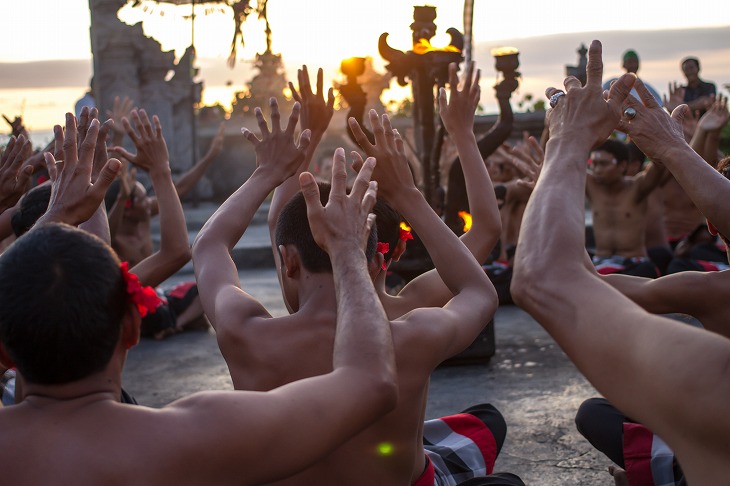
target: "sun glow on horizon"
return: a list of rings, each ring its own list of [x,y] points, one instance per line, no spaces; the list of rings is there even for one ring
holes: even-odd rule
[[[287,79],[296,81],[296,69],[306,62],[312,74],[319,67],[323,67],[326,87],[334,80],[340,81],[339,66],[342,60],[353,56],[372,57],[374,70],[385,73],[385,63],[376,51],[379,34],[387,32],[389,45],[404,51],[412,49],[411,29],[413,6],[427,3],[437,7],[437,34],[430,42],[435,46],[446,46],[451,38],[444,32],[451,26],[463,31],[462,3],[448,0],[413,1],[373,0],[366,2],[271,0],[268,4],[268,16],[273,33],[272,50],[283,55]],[[697,27],[730,26],[730,13],[723,0],[707,0],[702,9],[690,9],[677,16],[660,1],[632,2],[622,0],[597,14],[593,9],[577,8],[574,2],[554,0],[550,10],[562,12],[559,17],[548,17],[539,0],[525,0],[518,3],[474,2],[474,43],[483,47],[474,51],[482,69],[483,105],[488,113],[496,107],[491,95],[495,76],[487,50],[503,39],[521,47],[515,40],[546,35],[586,32],[589,40],[592,33],[610,30],[648,30]],[[91,58],[88,1],[61,2],[50,0],[27,0],[4,10],[4,18],[14,42],[0,45],[0,62],[16,62]],[[196,6],[195,42],[200,70],[199,78],[205,82],[204,104],[220,103],[229,106],[235,92],[241,91],[254,74],[251,63],[257,53],[265,50],[264,23],[252,14],[243,26],[245,46],[237,48],[237,68],[231,72],[226,66],[234,28],[230,9],[221,6],[227,13],[212,12],[208,5]],[[27,100],[25,114],[29,123],[42,129],[50,128],[86,91],[89,74],[76,75],[78,86],[10,90],[0,84],[0,113],[19,114],[23,98]],[[159,41],[165,50],[174,50],[178,58],[191,43],[190,5],[179,6],[160,4],[150,11],[124,6],[118,16],[128,23],[142,22],[145,33]],[[540,94],[548,77],[552,83],[561,77],[563,64],[577,61],[573,52],[566,52],[565,61],[556,61],[553,72],[530,73],[530,65],[524,62],[520,70],[525,75],[514,101],[524,93]],[[384,103],[410,97],[410,87],[399,87],[394,80],[381,98]],[[712,80],[712,62],[724,57],[712,51],[700,51],[704,73]],[[681,72],[668,62],[662,66],[662,79],[681,81]],[[619,63],[608,56],[605,60],[607,74],[619,70]],[[646,57],[641,64],[647,72],[653,61],[655,67],[666,61]],[[729,79],[715,75],[714,80],[720,85]],[[38,36],[38,32],[54,33],[54,42],[49,42],[50,34]]]

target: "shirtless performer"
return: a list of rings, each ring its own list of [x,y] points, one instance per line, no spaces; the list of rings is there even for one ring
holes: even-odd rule
[[[602,398],[592,398],[582,404],[576,417],[577,429],[598,449],[605,454],[620,467],[626,469],[630,484],[646,484],[637,479],[637,471],[646,470],[649,462],[654,481],[665,480],[662,484],[681,484],[684,477],[682,469],[670,449],[663,442],[661,438],[642,425],[636,423]],[[705,329],[730,338],[730,327],[727,321],[730,309],[726,290],[730,284],[730,269],[717,272],[701,272],[687,271],[665,276],[658,279],[648,279],[619,275],[605,275],[604,280],[647,311],[656,314],[679,313],[691,315],[699,320]],[[682,164],[688,164],[690,173],[705,165],[698,155],[686,159],[671,154],[663,163],[671,170]],[[716,171],[730,180],[730,156],[720,161]],[[728,240],[711,221],[707,219],[707,226],[711,234],[718,235],[727,246]],[[730,193],[730,183],[727,183],[723,193]],[[696,201],[697,192],[687,192]],[[696,175],[701,181],[705,174]],[[705,211],[711,208],[700,206]]]
[[[369,167],[362,171],[354,194],[345,197],[344,187],[336,187],[326,209],[319,205],[316,186],[311,175],[301,177],[314,238],[331,256],[338,310],[333,352],[328,373],[294,382],[267,393],[227,391],[197,393],[159,409],[118,404],[122,369],[128,349],[139,341],[139,313],[141,285],[129,285],[111,248],[90,234],[57,222],[79,224],[95,212],[121,164],[111,158],[93,186],[90,182],[91,160],[99,125],[95,120],[77,154],[74,116],[68,113],[64,165],[47,156],[53,183],[51,206],[35,227],[0,258],[0,357],[5,365],[16,365],[25,380],[25,401],[0,410],[0,443],[3,483],[17,485],[58,484],[260,484],[293,474],[324,455],[393,408],[397,399],[396,375],[390,327],[367,274],[362,245],[373,221],[367,215],[375,200],[375,186],[368,184]]]
[[[336,310],[333,302],[332,281],[326,257],[308,240],[306,226],[301,224],[301,196],[294,197],[281,212],[276,237],[286,300],[293,314],[272,319],[260,303],[241,290],[236,269],[228,253],[245,230],[258,207],[272,189],[286,180],[303,163],[291,140],[299,109],[298,102],[285,132],[279,129],[278,105],[272,100],[272,132],[268,128],[260,109],[256,110],[263,142],[246,130],[246,136],[256,147],[258,167],[250,179],[222,206],[201,231],[193,248],[193,258],[204,308],[217,332],[219,345],[237,389],[268,390],[295,379],[325,372],[331,367],[327,357],[332,351],[332,325]],[[391,322],[399,373],[399,402],[396,410],[308,470],[289,480],[285,484],[414,484],[424,475],[433,483],[434,473],[425,454],[420,436],[430,373],[442,361],[466,348],[489,320],[496,306],[494,291],[485,275],[469,252],[435,214],[415,186],[409,169],[402,159],[395,157],[395,137],[378,124],[374,132],[382,153],[391,155],[379,161],[379,169],[400,184],[400,191],[390,196],[427,245],[434,248],[432,256],[445,284],[455,296],[443,307],[417,309]],[[338,148],[333,161],[335,181],[345,182],[344,151]],[[382,256],[369,262],[372,276],[380,270]],[[365,169],[372,167],[375,161],[370,157],[364,164]],[[490,434],[486,440],[496,447],[495,440]],[[484,463],[482,475],[491,466]],[[271,167],[276,160],[278,171]]]
[[[207,154],[175,184],[172,179],[169,163],[169,152],[158,121],[154,131],[145,110],[131,110],[130,119],[122,117],[124,128],[137,150],[134,154],[119,146],[109,150],[122,156],[132,164],[148,172],[155,192],[155,197],[149,197],[143,185],[135,180],[134,170],[128,173],[123,172],[123,178],[113,184],[106,197],[109,214],[109,223],[113,247],[120,257],[132,266],[143,284],[155,287],[161,284],[189,261],[191,256],[186,225],[180,198],[192,188],[222,149],[224,132],[222,123]],[[160,339],[187,329],[209,329],[208,321],[203,313],[195,282],[190,281],[181,283],[169,289],[156,289],[165,302],[159,312],[146,316],[142,323],[142,336]],[[160,249],[153,253],[150,228],[151,216],[160,213]]]
[[[659,434],[674,451],[681,462],[689,484],[715,484],[730,476],[728,435],[730,428],[726,405],[730,399],[730,387],[724,374],[730,357],[730,342],[724,337],[648,313],[603,281],[586,262],[584,244],[584,209],[585,161],[593,147],[602,142],[616,127],[626,132],[652,160],[666,165],[689,193],[697,194],[696,201],[711,221],[722,220],[721,233],[730,232],[720,194],[727,193],[729,182],[704,163],[699,167],[696,155],[682,139],[681,131],[631,73],[622,76],[604,99],[600,85],[602,70],[600,41],[593,41],[589,51],[586,87],[572,76],[565,80],[566,93],[550,87],[545,92],[555,105],[548,117],[550,139],[547,145],[545,165],[527,208],[518,245],[512,291],[516,301],[543,325],[597,390],[626,414]],[[635,81],[644,104],[627,97]],[[674,117],[682,119],[683,107],[675,111]],[[632,110],[623,115],[626,102]]]
[[[648,277],[657,277],[657,270],[647,255],[645,241],[645,229],[649,195],[660,183],[665,170],[654,164],[650,164],[648,168],[631,177],[625,175],[628,162],[628,151],[624,143],[616,140],[607,140],[593,149],[590,154],[591,171],[587,173],[586,194],[590,202],[593,218],[593,227],[596,245],[593,261],[599,274],[618,273]]]
[[[447,99],[445,89],[439,95],[440,114],[459,152],[467,178],[467,189],[474,219],[473,227],[460,238],[478,261],[483,260],[496,241],[499,231],[499,222],[496,201],[473,132],[473,120],[480,93],[478,81],[479,75],[473,62],[468,69],[460,90],[455,65],[450,66],[451,96]],[[434,269],[414,279],[394,296],[386,291],[386,273],[388,266],[404,252],[409,234],[400,228],[402,216],[380,197],[374,209],[378,234],[378,248],[375,287],[390,319],[396,319],[419,307],[443,307],[453,296]],[[455,467],[456,461],[447,461],[451,467],[447,468],[436,450],[442,454],[449,449],[444,443],[435,444],[434,436],[441,438],[446,427],[452,428],[455,420],[478,418],[493,436],[497,446],[494,456],[484,460],[489,464],[500,451],[506,432],[506,425],[500,413],[491,405],[483,404],[468,408],[464,413],[425,422],[423,435],[426,452],[440,471],[448,470],[452,480],[471,477],[478,473],[483,481],[515,481],[514,477],[507,474],[493,475],[484,479],[484,465],[475,465],[467,459]],[[400,139],[391,128],[387,116],[381,123],[374,111],[370,115],[372,132],[367,136],[354,119],[350,120],[351,133],[368,155],[380,160],[397,160],[407,168],[407,159]],[[316,94],[312,92],[306,67],[299,71],[299,91],[290,85],[295,99],[302,103],[303,128],[312,129],[313,140],[318,141],[328,125],[330,100],[324,102],[321,69],[318,74]],[[269,221],[272,241],[276,242],[276,222],[283,207],[294,194],[292,190],[296,174],[275,190],[269,213]],[[401,191],[400,180],[381,165],[377,175],[380,191],[387,193]],[[374,146],[368,139],[374,134],[392,133],[395,138],[395,145],[384,143],[382,136]],[[357,152],[352,153],[358,167],[363,160]],[[426,484],[434,481],[424,474],[419,480]],[[284,298],[291,312],[290,296],[283,292]],[[305,160],[298,170],[305,170],[309,162]],[[278,249],[274,243],[273,250],[278,262]],[[468,450],[462,437],[462,452]],[[313,141],[308,150],[308,157],[313,151]],[[473,457],[483,458],[478,451]],[[281,282],[281,267],[278,267]]]

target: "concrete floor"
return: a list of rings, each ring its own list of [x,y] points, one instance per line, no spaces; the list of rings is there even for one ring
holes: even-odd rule
[[[592,448],[576,431],[573,420],[576,410],[582,401],[597,394],[543,329],[528,315],[515,306],[502,306],[495,317],[497,347],[496,354],[488,364],[439,368],[433,373],[427,411],[427,419],[457,412],[473,404],[491,402],[503,413],[508,425],[508,437],[496,465],[496,471],[508,471],[517,474],[529,485],[612,485],[613,481],[607,471],[610,461]],[[218,349],[215,336],[212,332],[190,332],[173,336],[162,342],[144,340],[130,353],[124,376],[124,386],[145,406],[160,407],[176,399],[198,391],[232,388],[225,363]],[[285,311],[274,270],[267,268],[241,271],[240,276],[247,290],[263,302],[273,315],[283,315]],[[178,274],[171,282],[194,278],[191,274]]]

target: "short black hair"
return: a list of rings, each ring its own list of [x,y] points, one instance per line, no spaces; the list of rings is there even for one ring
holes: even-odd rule
[[[63,224],[49,224],[29,232],[17,240],[0,258],[0,340],[22,375],[28,382],[46,385],[70,383],[101,371],[107,366],[120,337],[122,319],[128,302],[126,289],[119,266],[119,260],[111,248],[98,238],[82,230]]]
[[[629,155],[628,150],[625,143],[615,140],[609,139],[604,142],[600,145],[591,151],[604,151],[612,154],[618,163],[628,161]]]
[[[683,67],[685,63],[689,62],[693,62],[695,63],[698,70],[700,69],[700,63],[697,57],[689,56],[684,58],[683,58],[680,64],[681,67]]]
[[[402,220],[401,216],[392,206],[382,199],[378,198],[374,207],[373,211],[376,216],[376,221],[378,240],[379,243],[387,243],[389,246],[389,251],[384,254],[386,263],[390,259],[400,238],[400,224]]]
[[[36,222],[47,210],[51,195],[51,184],[43,184],[35,187],[24,195],[20,205],[11,218],[11,227],[16,237],[20,237],[32,228]]]
[[[630,161],[637,161],[642,164],[646,161],[646,156],[638,147],[632,140],[626,144],[628,157],[626,158]]]
[[[303,195],[300,191],[286,204],[278,217],[275,234],[276,245],[294,245],[299,253],[304,268],[311,273],[332,273],[332,268],[329,256],[315,241],[312,235],[307,214],[306,202]],[[376,224],[373,228],[369,236],[365,250],[366,259],[370,262],[376,253],[377,233]],[[318,183],[320,194],[320,200],[323,205],[328,202],[331,187],[329,183]]]

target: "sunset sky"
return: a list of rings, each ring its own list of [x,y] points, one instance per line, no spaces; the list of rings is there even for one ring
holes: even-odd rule
[[[707,0],[678,8],[665,1],[637,1],[589,2],[528,0],[507,2],[476,0],[474,19],[475,57],[483,71],[483,105],[488,112],[496,107],[490,88],[496,78],[489,49],[502,45],[514,45],[520,49],[522,83],[514,101],[529,93],[540,96],[547,85],[563,82],[565,64],[576,64],[578,46],[595,38],[603,40],[606,77],[620,74],[620,54],[629,47],[638,50],[642,62],[639,75],[664,94],[668,81],[683,81],[678,60],[687,55],[696,55],[702,60],[702,77],[720,85],[730,82],[730,10],[726,0]],[[6,37],[0,45],[0,112],[10,116],[23,114],[27,125],[38,132],[48,130],[85,92],[92,72],[89,33],[90,18],[87,0],[1,0]],[[282,52],[289,79],[295,78],[296,68],[306,62],[311,68],[324,67],[326,83],[337,76],[340,60],[353,56],[374,56],[376,69],[385,70],[377,52],[377,38],[383,32],[390,32],[389,45],[408,51],[413,7],[424,3],[396,0],[373,0],[365,3],[346,0],[269,0],[269,10],[274,52]],[[253,75],[249,61],[264,48],[263,24],[251,18],[245,28],[246,47],[239,49],[236,69],[232,71],[226,66],[233,30],[232,15],[219,13],[204,16],[205,6],[197,7],[196,44],[200,77],[205,85],[204,102],[229,104],[234,91],[240,90]],[[119,16],[128,23],[144,21],[145,32],[180,55],[190,43],[190,8],[161,5],[150,12],[124,7]],[[439,34],[432,42],[437,46],[448,44],[447,28],[453,26],[462,31],[462,1],[434,0],[428,3],[437,7]],[[385,93],[384,98],[401,97],[408,92]]]

